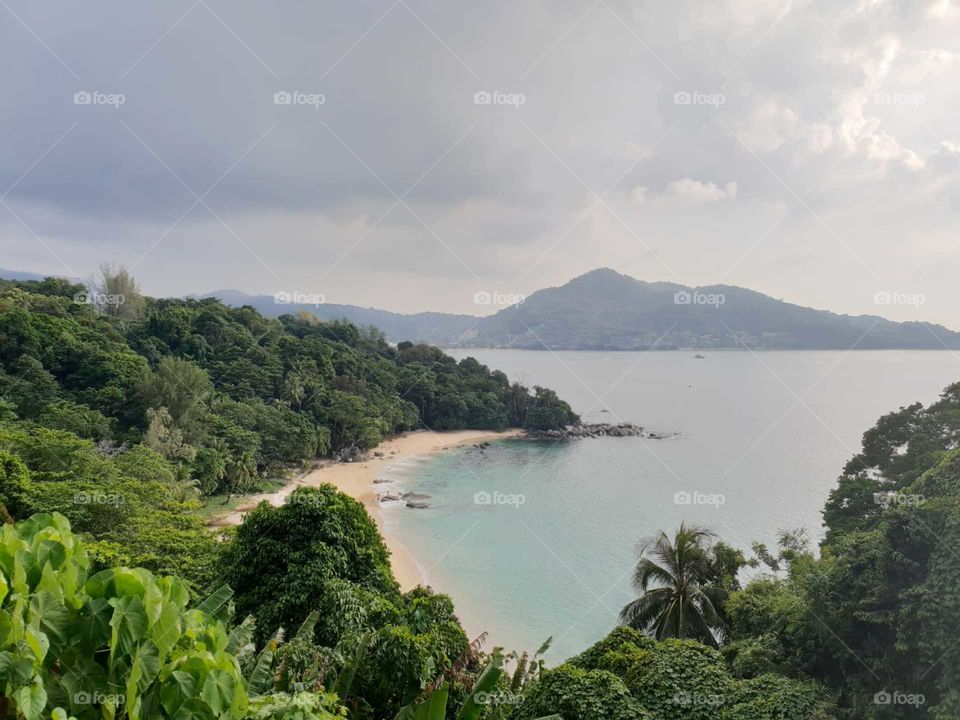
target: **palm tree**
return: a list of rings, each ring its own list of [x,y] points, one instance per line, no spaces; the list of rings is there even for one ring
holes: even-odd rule
[[[670,637],[695,639],[715,647],[717,642],[715,633],[722,625],[718,610],[726,595],[726,590],[711,584],[711,562],[708,543],[714,533],[702,528],[681,524],[672,540],[663,532],[643,544],[633,577],[633,586],[640,592],[640,596],[626,605],[619,615],[623,624],[649,633],[658,640]]]
[[[230,485],[231,492],[238,491],[242,492],[250,489],[256,480],[257,474],[257,466],[253,454],[249,451],[243,451],[239,457],[231,456],[226,459],[226,476]]]

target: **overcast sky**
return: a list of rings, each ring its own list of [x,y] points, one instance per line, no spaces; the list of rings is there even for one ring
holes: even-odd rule
[[[177,295],[226,288],[269,294],[281,291],[323,294],[327,300],[411,311],[430,309],[484,314],[496,308],[474,306],[474,292],[528,293],[604,265],[645,280],[742,285],[800,304],[839,311],[932,320],[960,329],[960,62],[960,5],[950,0],[632,0],[491,0],[197,1],[62,3],[0,1],[0,92],[0,267],[84,277],[105,259],[131,267],[150,295]],[[881,292],[923,296],[923,304],[876,305]]]

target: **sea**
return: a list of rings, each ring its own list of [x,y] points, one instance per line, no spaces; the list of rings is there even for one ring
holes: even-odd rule
[[[960,380],[960,354],[947,351],[706,351],[600,352],[473,350],[450,352],[458,359],[469,356],[519,382],[553,388],[588,422],[637,423],[662,438],[603,438],[556,442],[498,440],[485,447],[467,446],[429,457],[407,459],[384,468],[378,488],[423,494],[427,509],[411,509],[400,503],[382,509],[387,530],[411,550],[430,586],[453,597],[461,623],[473,638],[486,633],[486,647],[533,651],[552,637],[546,661],[554,665],[590,646],[617,625],[619,611],[635,594],[630,582],[640,543],[663,530],[670,534],[683,522],[705,525],[720,539],[749,553],[753,541],[775,547],[779,531],[804,528],[814,550],[822,537],[821,511],[846,462],[859,450],[862,434],[884,414],[916,402],[931,403],[947,385]]]

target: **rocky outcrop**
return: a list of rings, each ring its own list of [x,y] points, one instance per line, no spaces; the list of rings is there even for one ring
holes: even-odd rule
[[[338,450],[333,455],[334,459],[340,462],[353,462],[362,461],[367,459],[367,453],[355,445],[351,445]]]
[[[613,424],[609,423],[582,423],[561,429],[547,430],[528,430],[522,437],[529,440],[569,440],[606,437],[642,437],[652,439],[661,439],[670,436],[645,430],[643,427],[627,422]]]

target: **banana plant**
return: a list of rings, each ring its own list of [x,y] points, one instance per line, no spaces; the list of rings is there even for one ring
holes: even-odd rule
[[[487,706],[485,700],[494,693],[504,675],[502,654],[498,650],[494,650],[491,660],[475,684],[473,690],[457,714],[455,720],[479,720]],[[425,698],[403,707],[395,717],[395,720],[445,720],[449,696],[449,684],[443,681]],[[563,720],[559,715],[551,715],[537,720]]]

